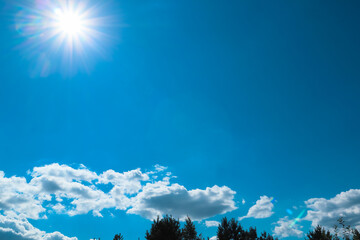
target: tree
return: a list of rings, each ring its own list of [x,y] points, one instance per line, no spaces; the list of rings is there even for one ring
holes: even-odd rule
[[[194,223],[193,223],[189,217],[187,217],[185,221],[185,224],[183,229],[182,230],[182,238],[185,240],[196,240],[198,239],[197,234]]]
[[[232,233],[229,222],[228,221],[226,217],[224,217],[221,222],[219,226],[218,225],[217,234],[217,238],[220,240],[230,240],[232,237]]]
[[[239,240],[242,239],[243,234],[244,232],[242,226],[233,218],[232,218],[229,223],[230,227],[231,235],[231,239],[235,240]]]
[[[269,234],[265,231],[264,231],[258,239],[261,240],[274,240],[274,238]]]
[[[333,240],[333,237],[329,230],[327,232],[324,228],[319,225],[313,230],[308,231],[310,232],[306,235],[307,238],[305,239],[310,240]]]
[[[345,221],[344,221],[343,217],[341,217],[337,220],[338,222],[341,226],[343,230],[343,236],[344,240],[350,240],[350,236],[352,235],[351,226],[349,225],[345,225]]]
[[[113,239],[114,240],[124,240],[124,238],[122,234],[120,233],[118,234],[116,234]]]
[[[145,239],[149,240],[181,240],[181,235],[180,224],[179,220],[177,220],[170,216],[167,215],[160,220],[159,217],[155,220],[153,222],[150,231],[146,231]]]
[[[357,229],[353,229],[352,232],[353,236],[353,240],[360,240],[360,233]]]
[[[244,239],[244,236],[245,232],[239,222],[233,218],[232,218],[229,222],[225,216],[218,227],[217,234],[218,239],[221,240],[240,240]]]
[[[250,227],[248,232],[248,236],[247,239],[250,240],[256,240],[257,238],[257,232],[256,227],[254,228]]]

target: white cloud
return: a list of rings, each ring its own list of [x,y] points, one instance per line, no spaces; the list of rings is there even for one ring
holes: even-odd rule
[[[243,206],[246,202],[244,198],[243,197],[242,201]]]
[[[157,164],[154,166],[156,171],[159,172],[165,171],[168,167],[162,166],[158,164]]]
[[[210,240],[218,240],[217,236],[214,236],[209,239]]]
[[[40,218],[39,214],[46,210],[42,207],[42,201],[37,197],[38,190],[36,187],[29,185],[24,177],[14,177],[7,178],[3,172],[1,172],[0,177],[0,207],[6,214],[10,212],[14,212],[27,218],[38,219]]]
[[[136,169],[134,170],[122,173],[115,172],[114,170],[109,170],[100,175],[99,179],[99,183],[103,183],[106,184],[111,183],[124,193],[129,194],[133,194],[138,192],[142,187],[141,182],[149,180],[149,178],[148,174],[144,173],[142,173],[140,169]]]
[[[41,239],[48,240],[77,240],[77,237],[68,237],[58,232],[48,233],[41,231],[30,224],[27,219],[14,216],[5,216],[0,214],[0,239],[13,240],[37,240]]]
[[[240,217],[239,220],[241,220],[245,218],[254,218],[258,219],[263,218],[267,218],[271,216],[274,212],[272,210],[274,206],[272,202],[272,199],[274,199],[267,196],[261,196],[259,200],[256,201],[256,204],[251,207],[248,212],[246,216]]]
[[[312,222],[313,227],[320,225],[329,228],[336,224],[339,217],[343,217],[346,223],[351,225],[353,227],[360,228],[360,189],[351,189],[351,190],[338,194],[334,197],[329,199],[321,198],[313,198],[305,201],[306,206],[311,210],[308,210],[307,215],[304,219]]]
[[[89,170],[83,165],[82,164],[80,169],[75,169],[67,165],[60,165],[56,163],[48,165],[47,165],[40,167],[34,167],[30,174],[31,174],[31,176],[35,178],[40,176],[49,177],[49,176],[62,178],[63,179],[71,179],[77,181],[85,181],[90,182],[98,178],[97,174],[96,173]]]
[[[0,207],[2,211],[0,229],[0,239],[12,239],[31,240],[35,239],[56,240],[72,240],[77,238],[68,238],[59,233],[45,233],[33,227],[26,219],[32,219],[36,220],[42,218],[46,219],[50,214],[66,214],[70,216],[91,213],[95,216],[102,217],[101,210],[106,209],[114,209],[126,211],[133,214],[138,214],[147,218],[152,219],[158,215],[169,214],[182,218],[188,215],[195,220],[201,220],[236,209],[234,199],[235,192],[225,186],[221,187],[215,186],[209,187],[204,190],[198,189],[188,190],[183,186],[176,183],[170,184],[172,178],[171,173],[159,173],[165,171],[166,167],[155,165],[156,171],[143,173],[138,169],[120,173],[110,169],[101,174],[91,171],[82,165],[78,168],[74,168],[67,165],[61,165],[56,163],[35,168],[27,173],[32,177],[29,182],[23,177],[5,177],[4,172],[0,171]],[[160,180],[156,180],[158,176],[165,176]]]
[[[277,226],[276,225],[273,231],[274,235],[275,236],[281,238],[291,237],[295,237],[300,238],[304,236],[304,232],[299,229],[300,228],[302,228],[303,227],[296,224],[294,224],[294,220],[290,220],[287,215],[286,217],[280,219],[276,222]]]
[[[205,221],[206,228],[207,227],[218,227],[220,224],[220,222],[216,221]]]
[[[153,183],[147,183],[139,194],[132,199],[133,203],[132,207],[127,211],[128,213],[137,214],[149,219],[153,219],[164,214],[170,214],[183,220],[187,215],[194,220],[202,220],[216,215],[225,213],[236,209],[234,199],[235,192],[225,186],[221,187],[217,186],[209,187],[204,190],[197,189],[193,190],[187,190],[185,187],[178,184],[170,184],[168,178],[164,178],[164,180]]]

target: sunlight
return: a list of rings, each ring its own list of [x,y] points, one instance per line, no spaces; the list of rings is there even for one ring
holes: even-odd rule
[[[65,11],[65,12],[59,9],[55,9],[56,19],[56,25],[60,31],[68,35],[69,36],[73,36],[81,33],[84,29],[84,22],[80,14],[70,11]]]
[[[92,66],[96,55],[107,56],[106,46],[114,36],[107,33],[114,19],[115,18],[105,15],[109,12],[104,10],[101,4],[95,4],[89,0],[80,1],[70,0],[42,0],[40,1],[28,2],[28,5],[22,5],[21,9],[16,16],[16,30],[24,37],[24,41],[20,46],[27,52],[30,57],[36,56],[38,59],[34,69],[35,75],[46,76],[60,67],[62,72],[76,72],[79,67],[88,72]]]

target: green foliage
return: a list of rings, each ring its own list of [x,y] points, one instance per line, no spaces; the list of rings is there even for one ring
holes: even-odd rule
[[[147,231],[145,237],[148,240],[181,240],[181,235],[180,224],[179,220],[177,220],[170,216],[166,215],[165,217],[161,219],[157,218],[157,219],[153,221],[150,231],[151,232]]]

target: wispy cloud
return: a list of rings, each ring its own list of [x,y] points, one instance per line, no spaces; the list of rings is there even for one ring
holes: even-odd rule
[[[207,227],[218,227],[220,224],[220,222],[216,221],[205,221],[206,228]]]

